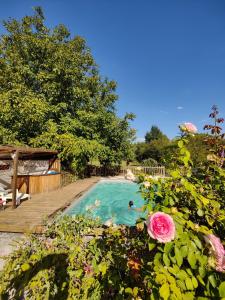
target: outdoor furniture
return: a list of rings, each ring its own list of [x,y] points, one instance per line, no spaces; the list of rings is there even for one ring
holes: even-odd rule
[[[30,200],[31,198],[30,194],[22,193],[19,192],[17,188],[16,191],[16,205],[19,205],[21,200],[27,199]],[[8,194],[3,197],[7,200],[5,201],[9,200],[12,200],[13,196],[13,194],[11,193]]]
[[[2,209],[3,207],[3,210],[6,204],[6,200],[5,195],[7,192],[1,189],[0,192],[0,205]]]
[[[3,208],[4,209],[6,204],[6,200],[4,195],[1,195],[3,193],[0,192],[0,204],[1,208]]]

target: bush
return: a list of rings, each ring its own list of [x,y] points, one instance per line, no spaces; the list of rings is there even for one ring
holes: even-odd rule
[[[155,160],[151,158],[149,158],[142,161],[142,166],[150,167],[154,167],[158,166],[158,162]]]
[[[3,299],[133,299],[170,299],[189,300],[220,299],[225,297],[225,251],[218,237],[223,238],[225,227],[225,172],[221,164],[221,160],[216,159],[207,163],[196,173],[190,158],[190,154],[186,147],[187,139],[183,137],[178,141],[179,153],[179,162],[169,178],[156,180],[145,176],[141,176],[140,192],[145,200],[146,219],[140,219],[134,227],[119,226],[115,227],[103,228],[97,220],[80,217],[64,217],[50,225],[42,236],[32,236],[10,256],[0,277],[0,289]]]

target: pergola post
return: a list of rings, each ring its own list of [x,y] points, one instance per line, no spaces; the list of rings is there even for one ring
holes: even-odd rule
[[[13,171],[12,188],[12,202],[13,208],[16,208],[16,197],[17,181],[18,166],[19,152],[17,149],[14,153],[13,158]]]
[[[57,158],[57,156],[54,156],[52,160],[50,160],[48,168],[49,171],[56,160]]]

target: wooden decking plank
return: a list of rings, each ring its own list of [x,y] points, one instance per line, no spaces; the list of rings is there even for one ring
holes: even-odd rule
[[[43,221],[55,214],[59,210],[67,206],[71,203],[77,198],[81,195],[94,184],[99,181],[100,177],[93,177],[86,179],[77,181],[61,189],[47,193],[35,195],[30,199],[32,200],[23,201],[20,206],[15,209],[13,209],[10,207],[4,210],[0,210],[0,232],[41,232],[43,229]]]

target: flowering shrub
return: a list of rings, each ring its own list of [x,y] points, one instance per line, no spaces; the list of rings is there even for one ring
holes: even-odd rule
[[[3,271],[0,275],[0,291],[3,299],[108,299],[193,300],[220,299],[225,297],[225,252],[224,248],[225,216],[225,170],[214,161],[210,161],[200,170],[194,170],[189,151],[186,149],[187,141],[183,135],[178,142],[179,152],[179,163],[168,178],[156,179],[145,176],[140,176],[140,190],[143,196],[146,215],[146,219],[140,219],[134,227],[119,226],[115,227],[102,227],[97,221],[81,217],[65,217],[50,225],[42,236],[32,236],[11,255]]]

